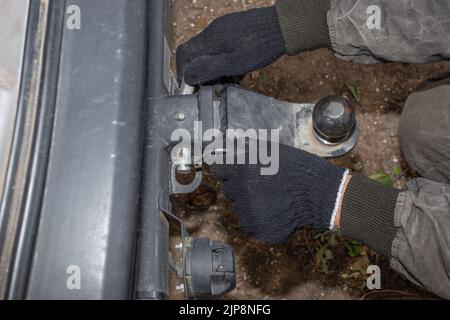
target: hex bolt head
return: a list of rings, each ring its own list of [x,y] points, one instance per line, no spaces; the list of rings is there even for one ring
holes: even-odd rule
[[[178,112],[180,113],[177,113],[176,118],[177,120],[181,122],[181,121],[185,121],[186,119],[186,113],[182,112]]]
[[[175,247],[177,249],[181,250],[183,247],[183,243],[178,243],[180,244],[176,244]]]
[[[185,292],[185,289],[184,284],[179,284],[181,285],[177,285],[176,288],[177,291],[183,293]]]

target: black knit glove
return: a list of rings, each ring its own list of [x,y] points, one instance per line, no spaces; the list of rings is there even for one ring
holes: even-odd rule
[[[235,210],[239,215],[242,228],[259,239],[273,243],[279,243],[285,241],[293,232],[302,227],[312,225],[320,230],[330,229],[340,187],[346,175],[346,170],[333,166],[323,159],[300,150],[280,144],[279,172],[275,176],[262,176],[260,171],[261,165],[213,165],[212,169],[214,174],[223,181],[223,187],[226,196],[235,202]]]
[[[284,41],[280,28],[275,7],[266,7],[225,15],[213,21],[205,30],[177,49],[177,65],[179,78],[183,77],[188,85],[197,85],[224,77],[243,75],[248,72],[262,68],[274,62],[286,52]]]
[[[329,29],[327,23],[327,13],[330,7],[330,0],[278,0],[276,6],[245,11],[226,15],[215,20],[203,31],[198,35],[179,47],[177,51],[177,68],[179,79],[184,78],[187,83],[191,85],[201,84],[227,77],[236,77],[269,65],[285,54],[293,55],[303,51],[326,47],[332,49],[329,34]]]

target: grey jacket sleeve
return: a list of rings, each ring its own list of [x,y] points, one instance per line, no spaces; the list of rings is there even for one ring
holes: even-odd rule
[[[340,231],[342,235],[364,243],[389,259],[391,267],[400,274],[414,283],[444,298],[450,299],[450,185],[421,178],[410,182],[406,191],[400,192],[393,188],[378,183],[358,174],[354,174],[347,187],[344,195],[340,220]]]
[[[331,0],[331,8],[328,13],[328,25],[330,32],[330,38],[332,46],[338,56],[346,60],[362,63],[373,63],[383,61],[397,61],[411,63],[425,63],[450,58],[450,0],[435,0],[431,1],[415,0]]]
[[[392,245],[391,256],[391,267],[414,283],[444,298],[450,299],[450,185],[439,183],[424,179],[416,179],[409,183],[407,191],[400,193],[397,203],[394,221],[398,231]]]
[[[450,299],[450,127],[449,123],[450,115],[449,101],[450,97],[450,73],[447,71],[425,82],[408,99],[403,109],[398,134],[403,153],[411,169],[427,179],[415,179],[409,183],[406,191],[395,193],[393,188],[379,185],[367,178],[354,174],[347,188],[343,199],[340,229],[342,234],[366,244],[389,259],[392,268],[414,283],[444,298]]]

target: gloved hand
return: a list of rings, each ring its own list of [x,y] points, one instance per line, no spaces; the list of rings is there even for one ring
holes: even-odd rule
[[[347,171],[332,165],[323,159],[300,150],[280,144],[279,173],[274,176],[261,176],[260,171],[261,165],[219,165],[215,164],[211,166],[213,173],[222,180],[225,195],[235,203],[235,210],[239,214],[241,227],[246,231],[259,239],[273,243],[279,243],[285,241],[294,231],[305,226],[311,225],[320,230],[326,230],[331,228],[333,214],[336,210],[338,196],[340,188],[347,175]]]
[[[225,15],[215,20],[199,34],[177,49],[177,61],[178,75],[183,78],[190,85],[197,85],[224,77],[241,76],[248,72],[262,68],[274,62],[286,52],[285,45],[278,21],[276,10],[274,6],[265,8],[256,9]]]
[[[198,35],[179,47],[177,51],[177,70],[179,78],[183,78],[190,85],[197,85],[227,77],[239,77],[248,72],[262,68],[274,62],[284,54],[294,55],[300,52],[325,47],[332,49],[327,22],[327,13],[330,7],[330,0],[278,0],[275,6],[230,14],[216,19]]]

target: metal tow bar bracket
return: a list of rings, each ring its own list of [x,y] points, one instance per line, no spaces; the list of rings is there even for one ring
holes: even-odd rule
[[[176,194],[183,194],[193,192],[200,186],[202,179],[202,167],[204,159],[200,156],[194,157],[192,150],[196,148],[204,149],[201,141],[197,136],[202,134],[204,130],[212,128],[217,129],[225,134],[227,129],[243,129],[239,132],[245,132],[250,129],[280,129],[280,143],[311,153],[324,158],[334,158],[341,157],[349,153],[356,145],[359,139],[360,131],[356,118],[355,108],[350,101],[340,96],[329,96],[315,103],[291,103],[282,101],[243,89],[238,86],[230,86],[226,87],[217,86],[213,87],[202,87],[196,94],[198,98],[198,119],[202,124],[202,130],[194,130],[198,139],[191,144],[178,146],[172,151],[171,164],[171,193]],[[178,183],[177,175],[188,175],[195,174],[191,182],[187,184]],[[185,87],[184,92],[192,92],[192,88],[188,90]]]

